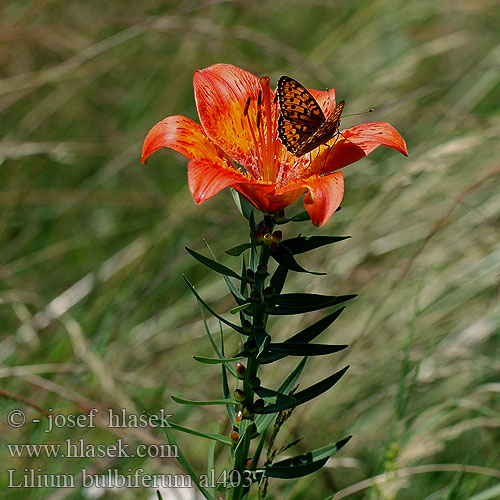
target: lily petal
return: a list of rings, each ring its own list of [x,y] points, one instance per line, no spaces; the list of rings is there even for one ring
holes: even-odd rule
[[[303,180],[303,185],[309,190],[304,199],[304,205],[311,218],[312,223],[316,226],[320,226],[326,223],[328,219],[332,216],[340,205],[344,192],[344,180],[342,172],[336,172],[330,175]]]
[[[408,154],[406,144],[404,140],[397,130],[389,124],[384,122],[373,122],[369,123],[363,123],[342,131],[342,134],[331,140],[330,143],[321,147],[321,151],[312,162],[311,167],[311,172],[317,174],[326,174],[340,169],[365,157],[378,147],[383,146],[389,147],[398,151],[407,156]]]
[[[258,151],[249,126],[249,121],[254,129],[254,133],[258,142],[257,116],[257,102],[259,94],[262,88],[258,77],[240,68],[226,64],[217,64],[195,72],[193,80],[195,99],[200,121],[208,137],[230,156],[234,160],[246,167],[248,171],[252,171],[257,158],[262,156],[262,151]],[[261,128],[265,124],[262,115],[260,121]],[[244,114],[249,98],[252,101]]]
[[[247,179],[242,173],[232,168],[227,166],[220,160],[215,162],[209,159],[203,158],[193,159],[188,163],[188,185],[195,201],[199,204],[209,199],[227,186],[232,186],[240,182],[245,182]]]
[[[167,117],[167,118],[154,125],[145,138],[142,149],[141,162],[145,164],[149,156],[159,149],[167,147],[173,149],[183,155],[190,159],[199,158],[218,158],[222,153],[208,138],[204,132],[203,128],[197,123],[184,116],[178,115]]]
[[[245,184],[240,184],[234,188],[239,191],[255,206],[264,213],[275,213],[293,203],[302,195],[307,191],[302,184],[296,184],[292,187],[282,188],[276,188],[276,184],[264,184],[253,181]]]
[[[321,91],[312,89],[308,89],[308,90],[318,103],[322,109],[327,118],[334,110],[336,105],[336,92],[335,87],[326,91]]]

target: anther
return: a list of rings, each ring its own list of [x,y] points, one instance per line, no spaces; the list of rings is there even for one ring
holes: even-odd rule
[[[243,115],[246,117],[248,113],[249,106],[250,106],[251,99],[252,98],[248,97],[244,108]]]

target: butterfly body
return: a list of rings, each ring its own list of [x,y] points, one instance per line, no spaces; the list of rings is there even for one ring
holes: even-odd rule
[[[279,79],[277,91],[281,113],[278,122],[278,133],[281,141],[287,150],[296,156],[301,156],[324,144],[338,134],[340,119],[344,105],[344,100],[337,104],[332,114],[327,119],[318,103],[305,87],[290,77],[283,76]]]

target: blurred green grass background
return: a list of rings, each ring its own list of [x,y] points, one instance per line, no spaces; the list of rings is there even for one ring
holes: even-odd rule
[[[0,6],[0,177],[0,387],[60,413],[86,412],[91,406],[121,408],[138,413],[165,408],[180,423],[212,432],[219,420],[226,426],[223,407],[181,408],[169,400],[172,393],[194,399],[219,397],[219,370],[191,361],[192,354],[210,354],[197,306],[180,277],[184,271],[219,312],[231,304],[221,280],[208,274],[185,253],[184,246],[202,250],[204,236],[218,253],[247,239],[245,225],[235,209],[228,191],[196,207],[186,186],[186,160],[168,150],[156,154],[144,168],[139,162],[142,139],[153,124],[170,114],[183,114],[197,120],[191,82],[193,71],[217,62],[233,63],[258,75],[290,75],[311,88],[335,87],[349,114],[375,106],[376,112],[365,120],[390,121],[408,141],[409,159],[385,149],[345,169],[346,191],[342,211],[315,234],[350,234],[352,239],[315,252],[303,262],[308,268],[329,270],[328,278],[293,276],[288,290],[360,294],[323,338],[330,342],[352,344],[346,355],[310,361],[302,384],[318,380],[348,362],[352,368],[331,392],[297,410],[280,435],[279,444],[303,437],[295,450],[304,451],[351,433],[355,438],[318,474],[286,485],[278,480],[271,483],[271,499],[321,499],[340,489],[339,498],[381,500],[498,499],[500,474],[499,287],[500,282],[499,111],[500,12],[497,1],[305,0],[247,1],[103,1],[17,0]],[[7,468],[42,468],[45,473],[78,474],[84,466],[96,473],[112,468],[143,467],[148,473],[180,473],[173,459],[11,459],[5,443],[51,443],[84,437],[88,442],[111,443],[120,437],[135,443],[164,443],[164,435],[151,429],[112,432],[107,428],[43,431],[33,423],[11,430],[4,417],[12,408],[23,408],[31,420],[41,413],[23,402],[2,398],[0,498],[85,499],[82,489],[7,489]],[[207,443],[179,436],[186,453],[200,473],[204,469]],[[275,337],[283,339],[306,324],[303,319],[285,318],[274,323]],[[100,498],[145,499],[154,492],[99,490]],[[293,365],[285,361],[262,374],[269,386]],[[228,466],[225,449],[218,457],[217,467]],[[352,126],[364,117],[343,119],[343,127]],[[295,230],[313,234],[313,228],[302,225]],[[238,348],[229,332],[228,347]],[[229,256],[223,263],[237,265]]]

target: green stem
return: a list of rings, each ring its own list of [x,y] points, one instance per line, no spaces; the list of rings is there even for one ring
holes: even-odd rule
[[[253,389],[250,385],[250,381],[259,375],[260,364],[257,358],[257,351],[248,357],[247,367],[243,381],[243,388],[245,395],[244,407],[252,409],[254,401],[255,393]],[[259,293],[260,297],[260,302],[256,304],[253,321],[254,332],[256,328],[261,328],[267,324],[268,315],[264,309],[264,302],[263,291],[267,277],[259,278],[256,271],[256,289]],[[245,487],[243,483],[236,487],[232,488],[229,496],[229,500],[240,500],[244,491],[248,491],[249,487]],[[260,247],[259,263],[259,267],[267,266],[269,261],[270,255],[269,248],[264,245]],[[246,457],[250,457],[250,439],[242,451],[245,457],[241,470],[235,468],[244,482],[245,477],[245,467]],[[255,416],[252,411],[249,425],[252,427],[255,421]],[[251,342],[256,342],[255,335],[252,331],[252,333],[247,340]],[[240,439],[244,436],[240,432]]]

